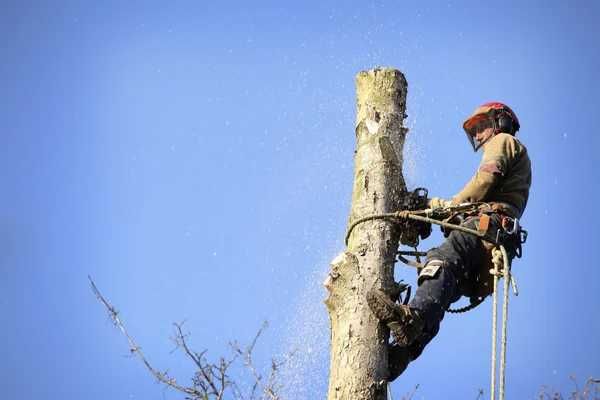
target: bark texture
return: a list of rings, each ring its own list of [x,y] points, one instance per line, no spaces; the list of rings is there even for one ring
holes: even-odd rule
[[[393,270],[400,232],[390,221],[376,220],[358,224],[350,235],[347,250],[336,257],[331,264],[331,269],[325,283],[329,293],[326,303],[331,323],[331,357],[328,399],[377,400],[387,399],[387,346],[389,331],[370,311],[365,298],[366,292],[374,286],[390,293],[394,290]],[[407,85],[405,78],[399,70],[385,68],[359,72],[356,78],[357,94],[356,142],[353,194],[349,223],[367,215],[391,212],[398,210],[401,198],[407,192],[402,174],[402,150],[407,130],[403,126]]]

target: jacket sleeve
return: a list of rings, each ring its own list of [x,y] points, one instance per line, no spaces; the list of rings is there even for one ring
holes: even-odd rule
[[[459,193],[454,196],[452,200],[452,204],[460,204],[466,202],[473,202],[486,201],[490,193],[499,183],[502,180],[516,156],[517,148],[516,138],[503,132],[494,136],[484,147],[484,151],[480,165],[475,174]]]

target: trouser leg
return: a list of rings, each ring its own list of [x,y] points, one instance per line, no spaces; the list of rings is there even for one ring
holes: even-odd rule
[[[419,285],[414,297],[409,305],[411,309],[416,310],[424,321],[424,327],[423,332],[412,347],[411,358],[413,359],[419,356],[424,348],[437,334],[446,309],[463,295],[468,284],[475,275],[485,255],[485,251],[479,239],[472,235],[457,231],[452,231],[447,239],[439,247],[431,249],[427,256],[428,260],[419,278]]]
[[[424,328],[422,333],[411,347],[411,358],[414,359],[420,355],[423,349],[437,334],[446,309],[453,302],[460,298],[460,292],[453,272],[444,261],[428,256],[428,264],[435,262],[443,263],[434,277],[423,279],[418,288],[413,299],[409,304],[410,308],[416,310],[424,321]]]

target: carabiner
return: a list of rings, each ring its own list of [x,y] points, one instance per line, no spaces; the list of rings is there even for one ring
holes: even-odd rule
[[[519,222],[518,218],[503,217],[502,222],[502,226],[507,234],[510,235],[516,234],[519,230]],[[508,230],[508,224],[505,224],[505,221],[509,220],[512,224],[512,228]]]

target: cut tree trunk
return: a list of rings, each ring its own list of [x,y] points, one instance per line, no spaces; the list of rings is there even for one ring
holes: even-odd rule
[[[328,400],[387,400],[388,355],[387,346],[390,331],[377,320],[368,307],[365,297],[367,291],[375,286],[391,294],[394,290],[394,266],[400,232],[397,226],[387,220],[373,220],[358,224],[351,232],[346,251],[337,256],[332,262],[330,272],[325,283],[329,293],[325,302],[328,309],[331,325],[331,346]],[[357,94],[356,144],[353,193],[349,224],[366,215],[385,213],[397,211],[406,190],[405,182],[402,174],[402,150],[407,130],[404,125],[407,83],[401,71],[387,68],[378,68],[361,72],[356,76]]]

